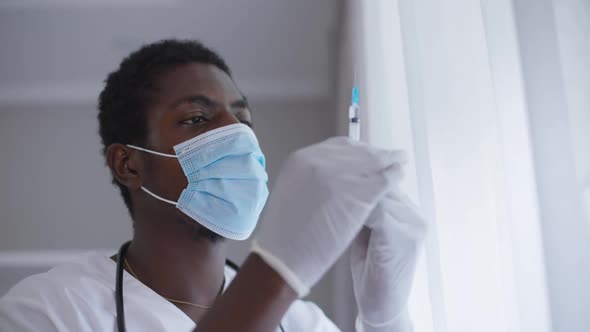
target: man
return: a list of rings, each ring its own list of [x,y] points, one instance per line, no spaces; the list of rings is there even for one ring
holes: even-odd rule
[[[129,331],[193,331],[234,278],[237,272],[226,264],[227,239],[243,240],[252,233],[267,196],[264,158],[250,126],[252,121],[248,103],[233,81],[228,67],[220,57],[199,43],[192,41],[165,40],[142,48],[123,60],[119,68],[109,75],[99,100],[99,121],[105,159],[133,219],[134,239],[118,255],[107,257],[91,254],[69,264],[57,267],[46,273],[27,278],[13,288],[0,302],[0,326],[1,330],[36,331],[117,331],[117,314],[115,300],[117,262],[127,271],[122,278],[125,322]],[[351,220],[347,238],[339,245],[319,248],[315,263],[303,268],[277,249],[274,235],[299,223],[294,219],[288,225],[273,223],[281,229],[263,231],[254,252],[261,272],[266,268],[286,281],[288,296],[283,311],[276,311],[273,315],[262,309],[254,316],[279,318],[281,331],[337,331],[336,326],[312,303],[293,300],[304,295],[342,252],[360,230],[371,210],[384,198],[392,180],[371,182],[366,170],[366,184],[357,183],[356,188],[371,200],[363,202],[353,195],[361,213],[357,216],[349,210],[338,219]],[[240,282],[231,293],[238,303],[251,303],[251,308],[231,306],[221,315],[238,316],[235,311],[255,309],[261,300],[244,295],[249,283]],[[361,245],[358,252],[365,252],[357,260],[357,296],[371,302],[362,286],[375,280],[366,280],[367,244]],[[321,146],[342,151],[369,151],[368,147],[333,142]],[[209,317],[206,326],[221,326],[223,318],[211,319],[219,316],[220,308],[228,307],[229,294]],[[389,173],[394,162],[390,159],[373,174]],[[304,232],[300,232],[301,241],[294,244],[291,253],[305,245]],[[313,224],[320,226],[335,218],[323,215]],[[259,268],[247,268],[245,275],[257,277]],[[372,152],[373,159],[365,158],[365,163],[382,159],[378,152]],[[287,189],[294,196],[303,194],[302,189]],[[307,177],[308,172],[298,175],[286,169],[285,174]],[[320,229],[317,233],[325,241],[327,232]],[[339,242],[340,233],[335,233],[331,242]],[[289,212],[289,217],[274,218],[288,220],[298,214]],[[287,210],[273,209],[277,213],[287,215]],[[395,308],[394,319],[404,310]],[[352,193],[352,187],[341,188]],[[304,276],[315,276],[306,281]]]

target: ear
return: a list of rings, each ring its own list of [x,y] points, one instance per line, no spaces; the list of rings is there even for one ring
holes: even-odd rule
[[[115,179],[121,184],[127,187],[131,191],[138,190],[142,184],[140,173],[142,162],[137,151],[118,143],[116,143],[109,146],[106,151],[106,157],[107,163]]]

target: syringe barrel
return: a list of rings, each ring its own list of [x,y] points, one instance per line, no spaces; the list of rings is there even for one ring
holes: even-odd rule
[[[358,105],[353,103],[349,108],[349,137],[353,139],[358,141],[360,138],[360,109]]]

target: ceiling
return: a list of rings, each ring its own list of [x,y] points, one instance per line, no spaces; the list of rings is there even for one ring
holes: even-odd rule
[[[64,0],[42,1],[22,0],[16,1],[4,0],[0,5],[0,105],[81,102],[95,100],[107,74],[114,70],[123,57],[143,44],[170,37],[198,39],[219,52],[229,64],[240,87],[251,98],[273,99],[288,98],[325,98],[331,96],[333,91],[340,10],[338,0],[279,0],[151,1],[86,1]]]

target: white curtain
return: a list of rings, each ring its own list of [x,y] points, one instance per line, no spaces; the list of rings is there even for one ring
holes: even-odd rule
[[[590,324],[588,307],[581,309],[590,299],[576,300],[565,303],[559,289],[569,292],[576,286],[581,295],[589,295],[590,288],[581,284],[579,278],[559,278],[551,267],[564,265],[550,259],[570,254],[569,259],[590,265],[589,254],[562,251],[566,237],[556,238],[546,232],[560,222],[548,208],[550,199],[559,200],[555,195],[579,195],[578,204],[555,206],[576,222],[565,223],[580,233],[573,240],[586,239],[590,244],[590,231],[578,222],[582,215],[581,195],[567,186],[567,178],[553,194],[543,190],[544,180],[553,176],[552,172],[576,172],[570,146],[562,146],[560,165],[541,167],[543,148],[535,133],[547,133],[565,139],[569,132],[565,126],[556,131],[539,125],[539,118],[550,113],[557,119],[567,119],[567,107],[544,110],[537,106],[535,82],[543,77],[531,77],[528,71],[550,73],[552,66],[531,67],[531,62],[544,50],[538,49],[531,55],[529,46],[539,47],[535,40],[555,39],[555,28],[551,20],[546,24],[554,29],[553,35],[535,32],[533,21],[553,14],[551,1],[471,0],[382,0],[362,1],[350,0],[348,4],[340,63],[339,109],[347,109],[353,79],[359,85],[361,97],[362,139],[383,147],[408,150],[410,157],[404,185],[407,192],[421,207],[431,223],[431,229],[419,267],[410,305],[416,332],[581,331]],[[353,315],[350,293],[341,291],[348,282],[342,262],[336,277],[336,319],[345,331],[352,330],[349,317]],[[565,94],[564,85],[557,81],[549,90],[557,106]],[[339,121],[341,133],[346,133],[346,113],[342,111]],[[590,270],[581,270],[583,276],[590,277]],[[576,247],[584,251],[588,246],[582,243]],[[516,10],[529,7],[532,13]]]

